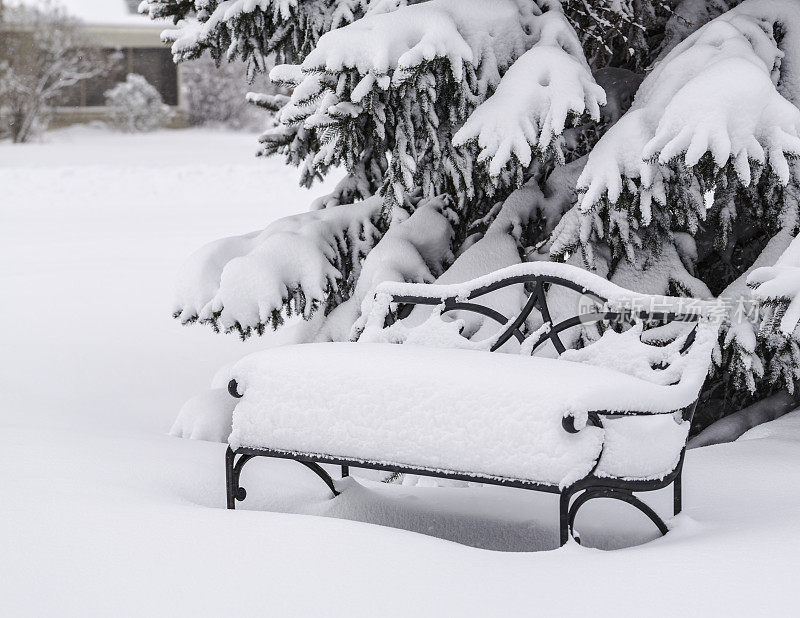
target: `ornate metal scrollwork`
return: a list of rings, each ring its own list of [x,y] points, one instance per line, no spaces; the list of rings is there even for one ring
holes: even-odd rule
[[[242,470],[246,463],[258,456],[253,454],[245,453],[240,454],[237,460],[236,453],[229,446],[226,451],[226,471],[227,505],[227,509],[235,509],[235,501],[241,502],[246,498],[247,492],[240,484],[240,479]],[[326,471],[317,463],[310,461],[304,461],[297,459],[296,461],[316,474],[327,486],[330,489],[334,496],[338,496],[340,492],[336,489],[334,481]]]

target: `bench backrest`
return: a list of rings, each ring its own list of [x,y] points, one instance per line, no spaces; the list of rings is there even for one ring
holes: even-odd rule
[[[416,284],[386,282],[377,287],[375,300],[384,312],[383,323],[385,327],[406,316],[415,305],[441,306],[441,314],[456,311],[477,313],[495,321],[504,327],[495,335],[490,351],[497,350],[513,337],[523,344],[526,338],[523,327],[534,309],[539,312],[544,327],[538,329],[538,337],[526,346],[532,354],[549,340],[560,355],[567,349],[560,336],[565,330],[578,326],[604,321],[643,321],[663,323],[677,320],[694,322],[717,307],[712,303],[691,299],[646,295],[626,290],[590,272],[570,265],[545,262],[536,262],[516,265],[468,282],[450,285]],[[527,300],[521,310],[514,316],[507,316],[493,308],[475,301],[497,290],[519,284],[525,285]],[[575,313],[556,320],[548,304],[548,298],[554,288],[568,289],[591,301],[592,307],[585,311],[580,311],[580,303],[575,302]],[[684,349],[689,349],[694,339],[694,329],[684,342]],[[391,304],[397,308],[392,312]]]

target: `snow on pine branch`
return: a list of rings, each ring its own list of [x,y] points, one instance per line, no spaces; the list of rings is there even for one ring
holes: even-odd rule
[[[601,58],[610,58],[614,56],[613,46],[615,38],[619,41],[627,59],[637,60],[636,56],[646,56],[647,47],[645,26],[641,23],[643,17],[659,9],[671,13],[670,9],[666,2],[645,2],[630,0],[561,0],[571,24],[579,35],[589,56],[596,62],[592,63],[598,65]]]
[[[237,331],[244,338],[256,330],[260,335],[267,325],[277,328],[286,316],[296,314],[308,318],[319,308],[328,311],[350,295],[359,273],[361,262],[382,235],[381,199],[374,197],[359,203],[310,212],[280,219],[260,232],[217,240],[196,251],[182,267],[178,277],[177,300],[174,315],[184,323],[198,321],[226,331]]]
[[[782,386],[793,392],[795,383],[800,377],[800,340],[792,335],[795,326],[788,322],[793,318],[783,319],[794,297],[791,293],[792,279],[799,274],[792,272],[792,266],[797,264],[795,233],[798,221],[796,186],[791,185],[786,189],[794,195],[781,216],[781,228],[766,244],[751,266],[725,288],[719,296],[725,304],[728,314],[722,342],[722,364],[727,365],[732,385],[740,391],[756,392],[761,384]]]
[[[462,63],[478,64],[484,56],[492,59],[486,70],[505,68],[522,53],[531,35],[525,32],[536,5],[522,0],[431,0],[421,4],[403,7],[393,13],[369,15],[347,27],[330,32],[323,36],[301,65],[303,72],[322,71],[336,74],[346,69],[355,69],[364,79],[352,98],[356,102],[369,92],[371,84],[379,79],[382,88],[401,83],[424,62],[446,57],[455,81],[462,81]],[[486,80],[498,80],[499,74],[486,74]]]
[[[628,113],[598,141],[578,182],[580,227],[568,229],[572,238],[561,238],[557,244],[563,248],[587,243],[593,234],[602,239],[614,228],[605,229],[600,214],[606,210],[616,228],[628,234],[626,251],[630,257],[639,238],[634,226],[648,227],[655,218],[653,205],[667,209],[667,186],[675,186],[673,173],[687,170],[695,175],[693,194],[701,198],[671,204],[669,213],[658,213],[668,230],[670,216],[687,223],[691,232],[713,204],[715,188],[729,169],[744,187],[759,177],[762,169],[769,168],[784,186],[791,177],[790,159],[800,155],[800,110],[783,96],[786,82],[796,83],[800,56],[795,31],[778,41],[774,35],[800,26],[800,4],[791,0],[749,0],[710,22],[673,49],[644,80]]]
[[[561,136],[569,119],[587,115],[597,123],[600,119],[600,106],[606,103],[605,91],[597,85],[584,56],[580,41],[558,5],[554,3],[553,8],[533,20],[533,32],[536,43],[513,64],[502,78],[495,93],[475,110],[454,137],[454,145],[461,146],[475,141],[479,149],[478,161],[489,161],[489,176],[496,178],[513,157],[524,169],[530,164],[533,150],[537,148],[542,157],[552,148],[560,162],[564,162]]]
[[[471,158],[456,151],[450,139],[469,114],[499,82],[501,75],[534,42],[532,19],[541,12],[536,3],[519,0],[431,0],[425,3],[401,7],[393,12],[369,14],[350,25],[324,34],[301,64],[276,67],[271,73],[272,80],[294,86],[292,97],[279,116],[284,125],[298,124],[317,133],[321,146],[308,152],[314,170],[340,163],[351,169],[360,161],[369,140],[375,157],[389,161],[383,189],[394,204],[402,203],[402,195],[421,187],[425,196],[448,192],[464,200],[471,196]],[[270,132],[261,139],[271,140]]]
[[[275,53],[280,61],[296,61],[309,52],[323,33],[356,20],[363,16],[370,8],[371,0],[144,0],[139,7],[139,12],[147,14],[153,19],[172,18],[178,27],[163,31],[161,40],[172,44],[172,52],[176,61],[195,58],[207,50],[217,61],[224,56],[229,60],[240,57],[248,63],[250,74],[266,71],[266,58]],[[384,1],[373,1],[381,11],[387,11],[398,5],[402,0]]]
[[[399,207],[394,209],[391,224],[381,239],[367,255],[362,264],[358,280],[350,298],[336,307],[328,316],[316,337],[317,341],[340,341],[357,338],[363,321],[361,314],[370,307],[375,287],[385,281],[432,283],[454,260],[451,247],[458,218],[451,206],[451,200],[446,196],[437,196],[426,200],[420,200],[410,215],[406,209]]]
[[[796,237],[789,246],[777,260],[773,266],[760,267],[752,271],[747,279],[747,283],[752,289],[752,296],[766,306],[774,309],[769,322],[769,326],[777,326],[779,331],[787,336],[791,336],[800,322],[800,237]]]
[[[612,204],[618,200],[626,179],[641,178],[653,196],[663,201],[657,168],[682,155],[687,166],[694,167],[708,151],[719,169],[731,161],[745,186],[750,182],[750,161],[769,164],[785,184],[789,179],[789,170],[784,153],[800,154],[800,141],[796,135],[800,124],[800,111],[779,94],[775,86],[783,53],[773,37],[772,30],[749,15],[741,15],[733,10],[714,20],[674,49],[644,81],[630,111],[600,142],[590,157],[578,186],[585,191],[581,203],[585,211],[605,195]],[[793,12],[800,19],[799,5]]]

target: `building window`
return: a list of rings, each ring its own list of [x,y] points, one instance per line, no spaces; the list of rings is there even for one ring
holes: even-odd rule
[[[178,92],[177,67],[173,61],[171,51],[166,48],[134,48],[129,50],[130,66],[129,72],[140,74],[159,91],[165,104],[173,106],[178,105]]]
[[[177,67],[173,62],[170,50],[165,48],[125,48],[103,50],[106,55],[116,57],[115,68],[104,75],[81,82],[72,87],[61,92],[53,105],[60,107],[105,106],[105,92],[124,80],[129,73],[136,73],[141,75],[158,90],[165,104],[173,106],[178,105],[178,86]]]

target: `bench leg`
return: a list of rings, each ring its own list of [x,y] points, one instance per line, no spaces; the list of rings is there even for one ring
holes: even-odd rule
[[[682,508],[682,472],[678,472],[678,473],[673,482],[674,503],[673,507],[674,515],[677,516],[681,512]]]
[[[320,466],[317,463],[313,462],[298,460],[294,460],[296,461],[316,474],[328,487],[331,491],[334,497],[338,496],[340,492],[336,488],[333,480],[327,472]]]
[[[226,450],[225,460],[226,470],[226,481],[227,509],[235,509],[235,502],[244,500],[246,496],[246,491],[239,483],[242,468],[254,455],[242,454],[236,461],[236,454],[229,446]]]
[[[235,509],[235,491],[233,479],[234,477],[234,464],[235,454],[229,446],[226,450],[225,459],[226,481],[227,509]]]
[[[227,509],[235,509],[235,501],[242,501],[246,498],[247,492],[240,484],[241,471],[246,463],[259,455],[243,453],[236,460],[236,453],[228,446],[225,456]],[[333,480],[327,472],[315,462],[300,460],[295,461],[313,472],[322,479],[331,491],[334,497],[338,496],[339,492],[336,488]],[[342,466],[342,477],[349,476],[349,466]]]
[[[567,532],[569,535],[572,531],[577,513],[581,506],[590,500],[600,498],[620,500],[627,503],[636,508],[651,520],[662,535],[667,534],[668,530],[667,526],[654,510],[648,505],[635,496],[632,491],[600,486],[595,486],[589,488],[577,498],[568,510],[567,527]]]
[[[560,542],[560,546],[564,546],[567,542],[569,538],[570,532],[569,512],[570,500],[572,496],[571,492],[567,490],[563,490],[560,495],[559,522]]]

